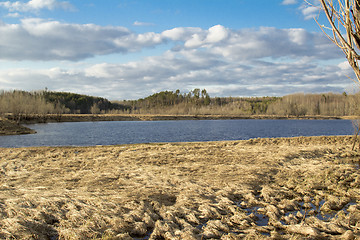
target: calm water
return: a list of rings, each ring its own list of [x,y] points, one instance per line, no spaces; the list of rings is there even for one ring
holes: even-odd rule
[[[0,147],[52,146],[79,146],[110,145],[136,143],[161,142],[182,142],[205,141],[240,140],[261,137],[283,137],[306,136],[335,135],[350,135],[354,132],[351,120],[187,120],[185,121],[128,121],[106,122],[77,122],[34,124],[27,126],[37,131],[38,134],[9,136],[0,136]]]

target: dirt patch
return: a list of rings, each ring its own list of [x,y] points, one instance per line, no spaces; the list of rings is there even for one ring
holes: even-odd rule
[[[16,122],[10,121],[6,119],[2,118],[0,118],[0,135],[8,135],[27,134],[31,134],[36,132],[33,130],[18,124]]]
[[[221,239],[351,239],[360,238],[360,199],[359,152],[351,151],[352,137],[302,137],[278,139],[254,139],[246,141],[237,141],[194,143],[173,143],[86,147],[44,147],[36,148],[0,149],[0,238],[31,239]]]

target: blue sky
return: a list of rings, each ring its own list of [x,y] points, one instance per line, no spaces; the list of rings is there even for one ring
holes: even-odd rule
[[[211,96],[279,96],[299,92],[312,93],[352,91],[356,88],[348,77],[353,75],[343,55],[323,34],[313,19],[319,16],[319,21],[326,23],[319,11],[317,0],[313,1],[313,6],[307,4],[302,0],[120,0],[77,0],[72,1],[50,0],[24,0],[22,1],[0,1],[0,89],[7,90],[17,89],[28,90],[38,90],[47,88],[54,91],[65,91],[104,97],[113,100],[136,99],[145,97],[159,91],[180,89],[183,93],[195,88],[207,89]]]

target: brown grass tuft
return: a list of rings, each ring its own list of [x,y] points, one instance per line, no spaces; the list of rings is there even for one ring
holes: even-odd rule
[[[351,151],[351,137],[311,137],[305,138],[275,139],[259,139],[244,141],[193,143],[146,144],[93,147],[56,147],[0,149],[0,238],[31,239],[130,239],[134,238],[165,239],[262,239],[268,237],[275,239],[331,238],[338,237],[348,239],[360,237],[360,195],[358,155]]]

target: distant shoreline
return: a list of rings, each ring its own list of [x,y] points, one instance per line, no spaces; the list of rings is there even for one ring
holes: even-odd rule
[[[63,114],[59,115],[55,114],[39,115],[27,115],[22,117],[18,125],[12,115],[7,115],[5,119],[0,119],[0,135],[32,134],[36,132],[19,124],[32,124],[40,123],[63,122],[78,122],[101,121],[149,121],[184,120],[220,120],[243,119],[276,119],[293,120],[298,119],[321,120],[347,119],[351,120],[360,119],[360,116],[286,116],[264,115],[172,115],[138,114]]]
[[[360,119],[360,116],[319,116],[321,115],[313,116],[312,115],[306,116],[290,116],[268,115],[181,115],[159,114],[63,114],[59,115],[55,114],[49,114],[45,115],[29,115],[22,117],[20,123],[27,124],[35,123],[56,122],[72,122],[95,121],[150,121],[173,120],[216,120],[239,119],[315,119],[323,120],[330,119]],[[10,120],[14,120],[11,115],[5,117]]]

